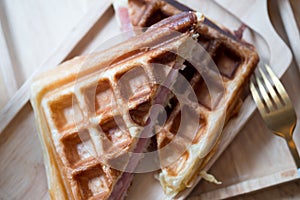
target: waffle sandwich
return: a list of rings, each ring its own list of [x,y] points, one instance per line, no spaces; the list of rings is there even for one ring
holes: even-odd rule
[[[138,137],[149,114],[149,109],[157,88],[156,81],[156,76],[151,68],[151,63],[154,59],[162,56],[165,52],[176,51],[192,34],[195,27],[201,19],[194,13],[186,13],[177,17],[165,28],[155,28],[126,42],[99,53],[75,58],[62,64],[53,70],[39,76],[33,83],[31,102],[33,106],[43,148],[50,195],[52,199],[108,199],[112,189],[126,167],[129,160],[126,155],[135,148]],[[111,162],[120,157],[123,165],[110,167]],[[170,34],[171,29],[181,34]]]
[[[157,147],[160,152],[161,171],[159,174],[159,180],[166,194],[172,197],[191,185],[214,153],[221,135],[218,129],[223,123],[227,123],[229,119],[237,113],[242,102],[248,80],[258,61],[258,57],[253,46],[242,40],[242,29],[233,33],[225,27],[218,25],[210,20],[205,18],[198,27],[196,31],[198,35],[197,40],[210,55],[217,67],[222,77],[222,86],[217,84],[218,80],[218,76],[212,77],[205,73],[199,74],[195,69],[195,67],[186,62],[186,67],[180,72],[190,83],[196,95],[197,103],[190,109],[185,110],[186,115],[192,114],[200,116],[199,127],[196,131],[191,144],[189,139],[186,145],[184,145],[186,138],[192,137],[193,131],[189,126],[194,126],[192,121],[183,122],[184,113],[182,113],[182,108],[175,96],[171,100],[171,107],[166,107],[169,111],[166,123],[157,132]],[[182,12],[192,11],[192,9],[174,0],[128,0],[129,15],[133,26],[145,28],[150,27],[154,24],[164,19]],[[176,161],[170,162],[165,162],[170,157],[174,157],[174,149],[185,149],[184,153],[180,150],[181,156],[176,156]],[[168,143],[173,143],[169,151],[165,147]],[[213,79],[209,81],[205,81],[203,75]],[[210,181],[217,182],[215,179],[209,176]],[[190,96],[189,92],[185,92],[184,96]],[[178,135],[179,132],[183,132],[182,136]],[[193,102],[189,102],[188,105],[193,105]],[[210,83],[210,89],[206,86]],[[173,141],[175,137],[177,142]],[[206,62],[202,60],[202,64]],[[180,126],[182,122],[184,126]]]
[[[139,153],[143,151],[150,139],[138,138],[155,132],[162,171],[159,177],[161,184],[168,195],[173,196],[187,187],[212,154],[220,136],[220,127],[216,125],[224,120],[228,120],[236,108],[239,101],[239,96],[247,82],[258,61],[254,48],[250,45],[233,39],[206,25],[204,16],[195,12],[185,12],[170,17],[151,26],[146,32],[107,50],[90,55],[78,57],[64,63],[52,70],[39,76],[33,83],[31,102],[34,110],[43,149],[50,196],[54,199],[123,199],[133,177],[132,173],[140,160],[131,156],[131,152]],[[190,130],[189,125],[184,123],[182,127],[178,125],[181,117],[180,100],[173,92],[158,85],[162,82],[177,91],[183,99],[185,108],[183,114],[198,116],[197,130]],[[191,51],[194,44],[191,40],[201,44],[209,53],[215,62],[222,76],[220,82],[216,71],[202,65],[209,63],[202,59],[201,51]],[[177,83],[178,71],[189,84],[194,92],[194,99],[184,98],[190,96],[182,86]],[[166,108],[165,120],[159,120],[161,115],[151,111],[151,105],[159,103]],[[169,147],[173,150],[180,149],[175,162],[168,148],[163,147]],[[199,72],[193,67],[193,59],[196,66],[200,65]],[[150,124],[157,121],[150,129],[145,129]],[[209,93],[216,94],[216,98],[210,98]],[[168,66],[162,68],[152,67],[158,65]],[[191,139],[190,131],[195,133]]]

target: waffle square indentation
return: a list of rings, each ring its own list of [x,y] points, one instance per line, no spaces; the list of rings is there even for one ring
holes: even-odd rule
[[[132,140],[131,136],[127,129],[124,121],[121,116],[115,116],[104,120],[105,121],[100,122],[100,127],[106,136],[108,140],[104,141],[104,149],[109,152],[114,151],[118,151],[122,150],[131,144],[131,140]]]
[[[194,89],[195,94],[198,100],[198,103],[210,110],[212,110],[218,105],[221,100],[221,99],[224,94],[224,90],[221,85],[219,85],[213,80],[209,80],[209,76],[205,83],[204,79],[201,79],[195,84]]]
[[[218,48],[215,55],[213,59],[219,70],[221,74],[225,76],[230,79],[232,79],[237,69],[240,65],[242,61],[242,58],[233,50],[227,47],[223,44],[221,44]]]
[[[110,184],[107,178],[100,165],[98,165],[90,168],[78,174],[77,174],[75,178],[78,184],[78,189],[82,199],[91,199],[89,198],[101,199],[107,196],[109,191]]]
[[[79,123],[83,120],[83,116],[80,108],[78,104],[77,98],[73,95],[71,94],[67,94],[69,95],[64,95],[59,98],[59,99],[55,101],[50,103],[51,114],[52,120],[53,120],[56,127],[59,131],[63,131],[67,129],[75,127],[77,123]]]
[[[143,67],[138,66],[133,68],[128,71],[117,76],[118,85],[120,86],[121,94],[125,101],[135,100],[140,98],[144,98],[145,96],[151,92],[151,90],[149,78],[146,73]]]
[[[151,102],[149,100],[138,105],[133,109],[129,110],[129,112],[130,116],[134,123],[135,123],[140,126],[144,126],[149,115],[149,110],[151,106]]]
[[[72,166],[73,166],[81,161],[85,161],[86,160],[91,159],[96,155],[92,140],[91,139],[88,131],[86,129],[82,131],[71,134],[67,136],[62,139],[64,153],[65,153],[68,163]]]
[[[109,81],[107,80],[102,80],[98,82],[95,85],[91,86],[85,90],[85,97],[89,108],[91,112],[95,112],[96,115],[98,115],[112,109],[117,106],[116,105],[116,101]]]

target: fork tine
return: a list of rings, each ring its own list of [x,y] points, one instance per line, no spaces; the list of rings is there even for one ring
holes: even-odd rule
[[[268,128],[272,130],[273,133],[285,139],[288,145],[290,151],[292,155],[299,173],[300,171],[300,158],[297,149],[293,140],[293,132],[297,122],[297,117],[295,111],[286,91],[282,85],[279,80],[268,65],[265,65],[265,70],[259,68],[258,73],[254,77],[250,84],[250,88],[254,101],[255,101],[259,111]],[[255,87],[255,79],[257,85]],[[267,107],[269,107],[269,113],[267,108]]]
[[[266,76],[265,72],[260,68],[259,67],[259,71],[267,88],[267,89],[269,92],[277,108],[282,107],[282,104],[276,92],[271,84],[269,80]]]
[[[266,111],[264,107],[264,105],[262,99],[261,99],[259,94],[253,82],[251,80],[250,85],[250,87],[251,93],[253,97],[254,101],[255,101],[259,111],[261,112],[261,114],[265,113]]]
[[[273,72],[270,67],[266,64],[265,65],[266,69],[272,80],[274,84],[274,85],[285,104],[289,104],[291,103],[289,99],[288,95],[285,89],[282,84],[277,77]]]
[[[272,101],[269,96],[263,84],[258,76],[256,76],[256,80],[258,85],[259,90],[263,99],[265,103],[265,104],[269,110],[269,112],[272,111],[276,110],[275,109],[274,105],[273,105]]]

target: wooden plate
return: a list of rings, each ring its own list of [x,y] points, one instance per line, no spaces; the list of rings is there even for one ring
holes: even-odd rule
[[[43,163],[42,153],[34,123],[34,118],[32,110],[28,103],[3,132],[0,138],[0,171],[1,175],[0,184],[0,198],[7,199],[48,199],[47,186]],[[288,155],[286,146],[278,139],[270,136],[258,137],[252,135],[255,133],[255,127],[249,131],[245,137],[245,144],[239,144],[239,146],[256,149],[275,145],[279,146],[282,153],[276,155],[285,157],[282,160],[270,159],[263,165],[253,166],[253,171],[258,172],[259,176],[254,176],[245,169],[251,167],[245,160],[249,156],[256,159],[256,163],[264,163],[267,157],[260,157],[258,150],[249,155],[243,154],[243,150],[237,149],[234,153],[239,154],[243,159],[234,161],[227,157],[220,159],[225,160],[219,168],[221,171],[217,172],[213,171],[224,184],[217,186],[209,184],[200,184],[201,188],[197,188],[197,193],[203,197],[220,198],[227,197],[255,190],[260,188],[294,179],[295,177],[294,173],[295,168],[290,156],[283,156]],[[69,58],[74,56],[88,53],[99,47],[107,39],[120,33],[116,28],[116,21],[112,7],[110,8],[81,42],[76,47],[68,57]],[[128,199],[166,199],[159,184],[154,178],[153,173],[146,174],[137,174],[129,193]],[[218,152],[207,168],[211,166],[245,124],[255,110],[255,106],[251,98],[247,98],[238,117],[230,121],[225,130],[223,140]],[[210,18],[220,22],[232,30],[236,29],[240,26],[241,22],[219,7],[215,2],[202,0],[198,1],[184,0],[185,3],[200,11]],[[276,54],[269,54],[267,50],[267,44],[261,40],[256,33],[246,30],[245,39],[254,44],[257,48],[261,49],[266,59],[271,59],[271,65],[280,77],[288,67],[291,61],[291,56],[288,50],[284,52],[276,51]],[[274,42],[271,48],[278,49],[286,49],[286,46],[273,35],[269,35]],[[234,8],[239,7],[247,9],[247,4],[231,4]],[[193,188],[191,188],[180,195],[180,199],[185,198]],[[234,173],[228,173],[233,166],[239,172],[237,178]],[[41,62],[41,56],[37,57],[33,54],[30,59],[36,59],[35,62]],[[26,70],[26,63],[29,58],[26,58],[22,64],[22,70]],[[262,169],[261,166],[268,166],[271,164],[270,170]],[[63,26],[57,20],[57,28]],[[43,17],[48,19],[52,17],[50,14]],[[40,42],[47,40],[46,34]],[[48,2],[44,2],[43,8],[46,8]],[[31,31],[31,37],[34,38],[34,31]],[[22,58],[24,58],[25,50],[23,48]],[[242,160],[243,162],[232,165],[233,162],[239,162]],[[6,12],[12,12],[12,9],[6,9]],[[283,165],[278,165],[278,161],[282,161]],[[10,24],[10,26],[18,26],[18,24]],[[244,16],[243,20],[247,20],[247,16]],[[257,24],[265,22],[257,21]],[[49,48],[55,48],[49,44]],[[32,71],[32,67],[30,67],[28,71]],[[23,74],[19,76],[28,77]],[[5,1],[8,4],[12,1]],[[247,175],[242,173],[247,171]]]

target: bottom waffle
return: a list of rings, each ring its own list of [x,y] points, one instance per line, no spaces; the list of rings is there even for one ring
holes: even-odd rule
[[[180,70],[181,75],[188,81],[193,90],[195,97],[194,101],[186,97],[184,106],[180,104],[176,95],[170,100],[170,104],[164,109],[167,110],[167,117],[164,125],[158,128],[157,133],[157,142],[160,155],[161,172],[159,174],[159,180],[166,194],[172,197],[191,185],[210,158],[217,147],[218,141],[220,140],[222,128],[232,116],[236,114],[240,106],[243,93],[250,77],[258,62],[258,56],[253,46],[240,39],[225,28],[220,27],[210,20],[206,18],[199,25],[196,31],[198,43],[208,52],[210,59],[206,60],[201,58],[199,54],[195,54],[193,60],[199,61],[200,65],[206,65],[206,71],[197,70],[197,66],[185,61],[185,68]],[[161,20],[184,11],[191,11],[191,9],[173,0],[162,1],[146,0],[129,0],[129,12],[131,17],[131,21],[134,26],[146,28],[153,25]],[[182,85],[175,83],[175,90],[182,92],[182,96],[189,97],[191,95],[187,88],[181,89]],[[198,116],[198,121],[188,120],[182,118],[190,119],[195,118],[192,116]],[[217,72],[212,67],[211,60],[216,64]],[[218,81],[218,72],[220,73],[222,82]]]
[[[190,39],[199,23],[203,19],[199,13],[183,13],[168,19],[167,24],[163,24],[163,28],[159,25],[132,39],[102,52],[75,58],[62,64],[53,70],[40,75],[32,84],[31,99],[43,148],[46,169],[51,199],[108,199],[113,189],[117,190],[121,189],[116,184],[120,178],[129,173],[122,173],[130,163],[130,154],[136,147],[139,142],[138,138],[150,115],[149,110],[157,93],[158,88],[157,83],[161,77],[166,77],[174,62],[171,52],[176,52]],[[154,71],[152,67],[154,62],[159,62],[163,64],[169,64],[166,70]]]

